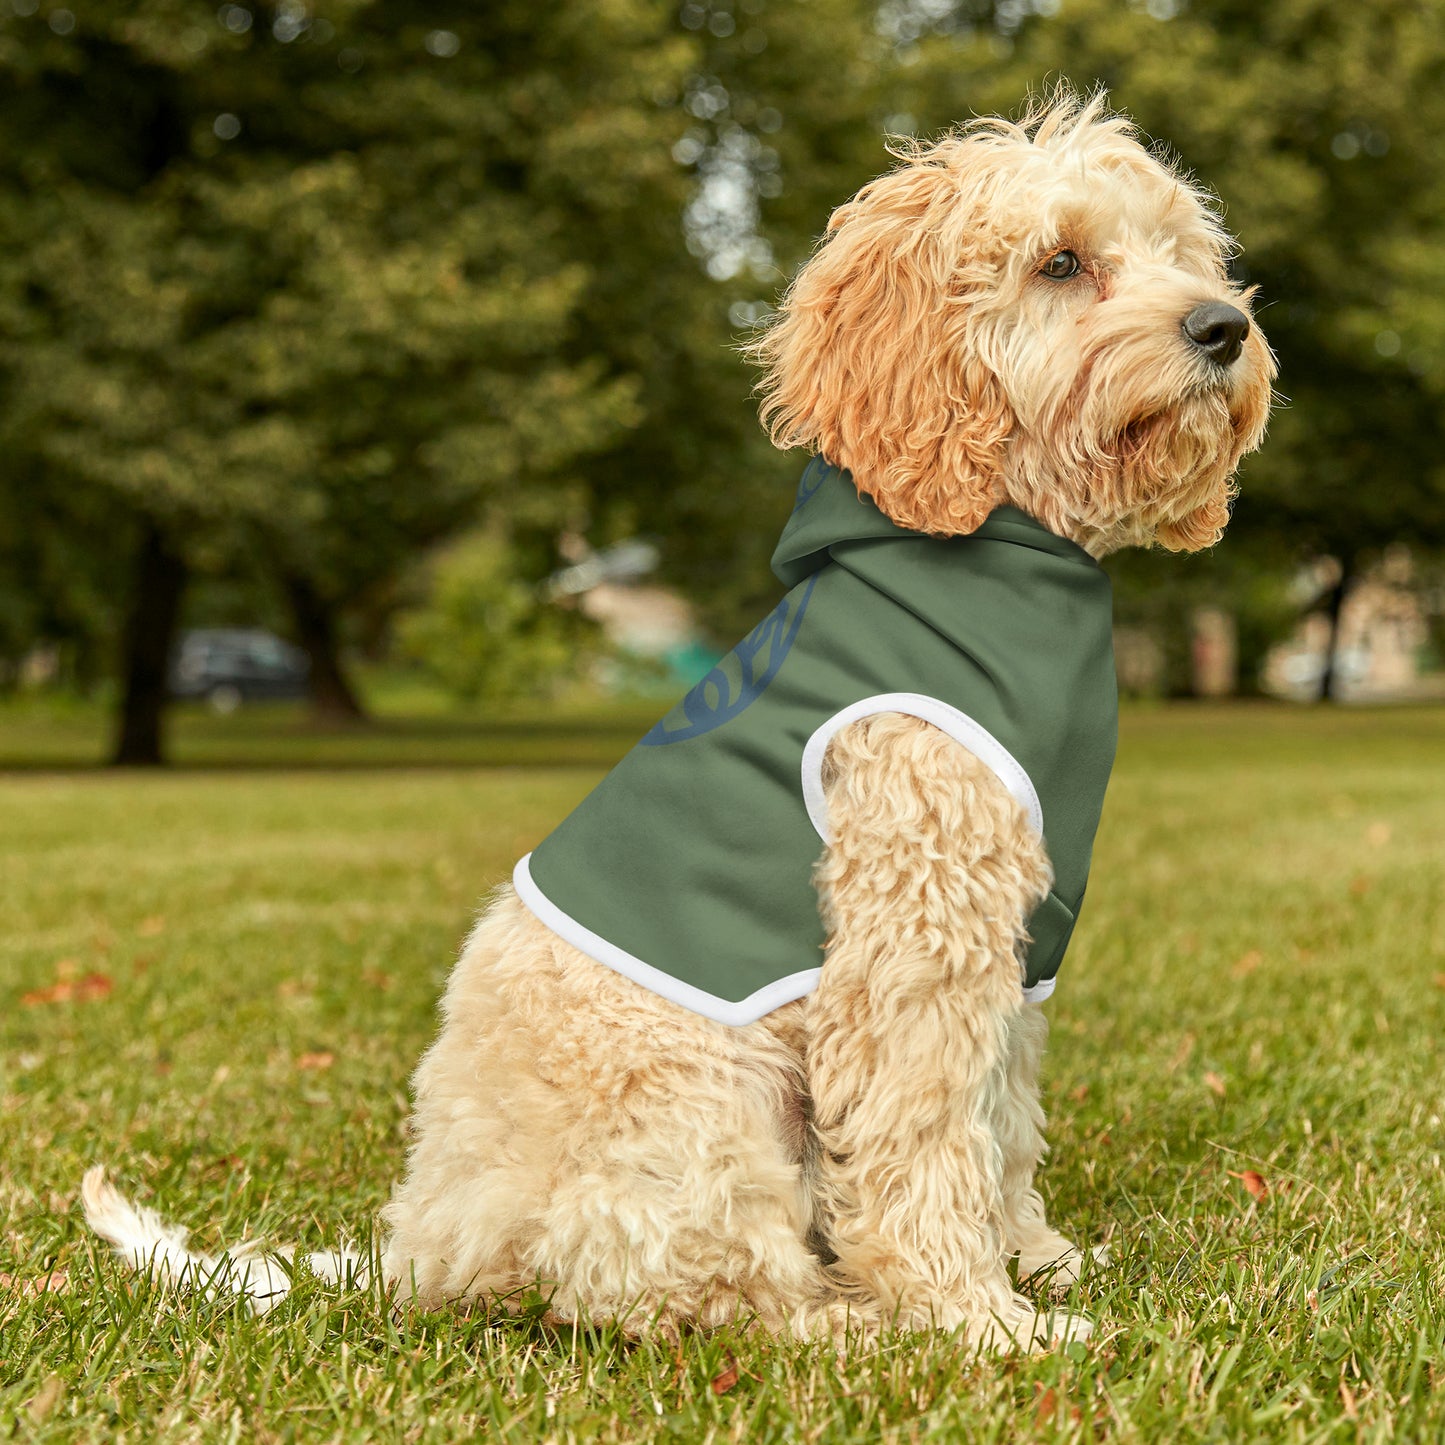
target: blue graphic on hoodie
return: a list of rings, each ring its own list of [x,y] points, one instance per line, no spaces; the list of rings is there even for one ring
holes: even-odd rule
[[[662,719],[640,740],[640,746],[655,747],[698,737],[734,719],[761,696],[776,675],[793,644],[817,580],[816,572],[803,587],[794,589]]]

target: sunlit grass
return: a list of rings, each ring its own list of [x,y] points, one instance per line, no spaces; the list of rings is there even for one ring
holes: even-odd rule
[[[317,725],[301,702],[250,702],[231,715],[219,715],[204,703],[177,703],[168,709],[164,730],[166,760],[178,768],[319,767],[336,768],[531,765],[607,765],[665,710],[671,696],[615,701],[583,689],[549,704],[517,703],[477,712],[460,711],[445,694],[406,673],[363,674],[363,691],[370,716],[364,725]],[[102,765],[110,755],[115,724],[107,704],[43,694],[0,701],[0,770],[82,769]]]
[[[647,710],[482,728],[401,723],[365,745],[308,732],[292,718],[201,721],[193,760],[252,765],[153,777],[40,771],[0,781],[0,1437],[66,1440],[805,1440],[1434,1441],[1445,1437],[1445,1085],[1445,712],[1223,708],[1129,713],[1084,919],[1055,1000],[1047,1089],[1054,1153],[1044,1184],[1061,1228],[1114,1250],[1079,1292],[1099,1336],[1070,1355],[978,1363],[954,1339],[903,1338],[862,1359],[726,1335],[672,1350],[453,1313],[397,1319],[367,1291],[335,1292],[309,1280],[262,1321],[222,1304],[174,1301],[131,1279],[87,1242],[74,1211],[80,1172],[103,1158],[137,1197],[192,1225],[203,1247],[253,1232],[316,1246],[368,1231],[404,1154],[405,1077],[432,1031],[435,998],[477,902],[637,733]],[[0,755],[34,754],[0,719]],[[351,770],[255,766],[350,760]],[[714,1391],[732,1353],[740,1370],[731,1389]]]

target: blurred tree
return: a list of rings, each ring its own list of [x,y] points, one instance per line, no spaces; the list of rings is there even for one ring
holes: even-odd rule
[[[737,0],[737,4],[502,0],[437,26],[429,7],[348,0],[256,6],[153,0],[41,11],[24,0],[0,20],[0,217],[18,241],[0,262],[0,413],[38,488],[122,506],[111,540],[135,558],[128,613],[109,621],[126,642],[120,756],[131,762],[159,757],[159,670],[189,568],[217,569],[248,550],[264,553],[312,662],[318,705],[335,714],[356,711],[337,656],[338,617],[360,607],[375,616],[406,558],[485,512],[499,513],[537,576],[563,520],[602,543],[637,530],[668,535],[667,568],[728,629],[769,582],[764,561],[789,503],[796,461],[773,454],[756,425],[748,375],[732,346],[810,245],[831,207],[879,164],[878,41],[870,7],[853,0]]]
[[[125,509],[81,490],[45,489],[26,464],[24,454],[0,424],[0,549],[0,691],[20,681],[20,664],[38,642],[46,644],[60,681],[84,689],[94,684],[106,668],[98,643],[111,625],[114,596],[126,582],[112,550],[116,529],[125,525]]]
[[[658,86],[682,87],[690,54],[669,13],[645,2],[489,5],[454,30],[436,29],[427,6],[284,3],[264,9],[163,0],[38,9],[23,0],[0,17],[0,219],[10,243],[0,260],[0,424],[26,485],[8,490],[12,529],[55,521],[58,496],[97,516],[119,513],[107,541],[130,552],[133,581],[120,619],[124,688],[116,761],[158,762],[165,662],[189,565],[259,546],[291,601],[298,631],[331,707],[354,707],[334,657],[337,612],[387,583],[414,552],[494,505],[551,528],[578,505],[577,461],[640,420],[639,385],[580,322],[593,275],[586,224],[560,177],[677,221],[688,182],[669,154],[679,122],[651,100]]]
[[[564,683],[579,678],[605,650],[597,628],[577,608],[537,607],[534,586],[518,575],[516,552],[506,537],[494,530],[468,533],[430,557],[431,584],[423,601],[398,615],[400,649],[455,698],[470,703],[548,696]]]
[[[1325,553],[1343,564],[1336,609],[1363,559],[1397,538],[1430,548],[1445,545],[1445,246],[1445,158],[1437,142],[1445,123],[1445,6],[1437,0],[1274,0],[1266,6],[1237,0],[1071,0],[1067,2],[887,0],[881,11],[914,80],[912,108],[924,130],[976,111],[1015,108],[1022,92],[1063,76],[1085,90],[1102,83],[1149,135],[1169,144],[1226,204],[1228,222],[1245,243],[1236,274],[1259,289],[1260,319],[1280,359],[1280,388],[1285,398],[1263,451],[1246,462],[1234,524],[1224,547],[1247,546],[1255,566],[1271,555],[1281,567]],[[1125,586],[1166,586],[1162,567],[1178,569],[1178,560],[1163,558],[1119,569]],[[1215,580],[1221,572],[1202,564],[1191,575]]]
[[[766,564],[792,502],[803,459],[774,452],[757,423],[752,374],[735,351],[820,236],[832,209],[888,162],[881,138],[890,70],[887,50],[875,32],[873,5],[855,0],[681,0],[660,7],[689,45],[689,69],[678,85],[657,86],[653,96],[681,128],[671,151],[674,174],[682,181],[681,228],[689,256],[679,250],[678,215],[654,211],[646,218],[581,197],[595,241],[594,272],[602,281],[584,301],[596,334],[606,338],[614,366],[643,377],[646,420],[584,466],[592,498],[592,541],[603,544],[635,531],[664,535],[663,576],[687,590],[720,638],[730,644],[777,589]]]
[[[384,616],[399,572],[419,550],[490,517],[507,532],[527,578],[544,574],[564,524],[600,545],[636,531],[666,536],[665,567],[727,635],[756,607],[797,464],[766,446],[732,345],[760,318],[839,202],[886,165],[881,131],[928,132],[976,111],[1016,108],[1022,93],[1057,76],[1107,84],[1149,133],[1171,141],[1228,202],[1290,399],[1263,454],[1249,466],[1233,537],[1280,566],[1321,551],[1351,561],[1399,535],[1440,543],[1445,527],[1437,402],[1445,388],[1445,304],[1439,300],[1445,165],[1437,156],[1444,0],[1278,0],[1268,8],[1222,0],[835,0],[496,0],[446,19],[410,0],[219,5],[193,0],[93,0],[83,8],[7,0],[0,21],[0,447],[0,647],[15,653],[29,636],[123,639],[121,759],[159,758],[163,662],[191,571],[252,573],[260,555],[312,658],[318,706],[355,710],[337,649],[347,615]],[[1246,571],[1205,561],[1189,574],[1211,598]],[[1149,560],[1120,569],[1120,586],[1147,594]]]

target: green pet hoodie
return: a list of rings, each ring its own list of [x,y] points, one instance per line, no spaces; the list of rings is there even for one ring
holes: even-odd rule
[[[1032,915],[1020,980],[1028,999],[1048,997],[1079,911],[1118,732],[1109,578],[1084,550],[1011,507],[1000,507],[969,537],[937,538],[901,529],[856,490],[849,474],[816,457],[804,473],[796,506],[773,557],[773,570],[790,590],[773,611],[682,699],[515,870],[514,885],[523,903],[557,934],[595,959],[686,1008],[740,1026],[814,990],[823,966],[824,933],[811,874],[830,835],[820,772],[829,740],[841,727],[880,711],[914,715],[942,729],[991,767],[1045,839],[1055,874],[1054,889]]]

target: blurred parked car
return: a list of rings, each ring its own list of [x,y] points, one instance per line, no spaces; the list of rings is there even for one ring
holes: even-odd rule
[[[206,700],[218,713],[234,712],[243,702],[300,698],[306,695],[310,661],[300,649],[263,629],[196,629],[183,634],[170,668],[169,687],[172,696],[179,699]]]

